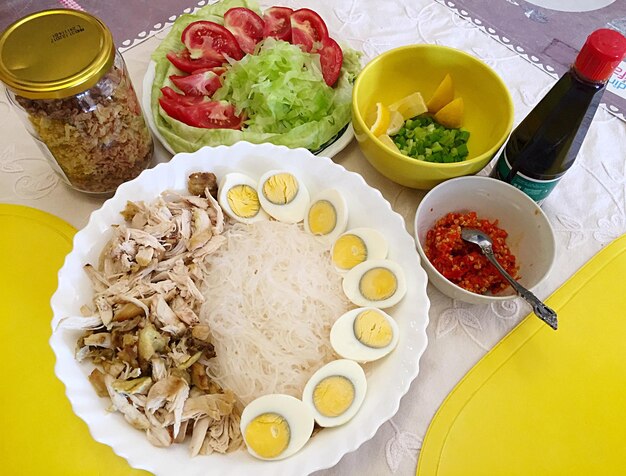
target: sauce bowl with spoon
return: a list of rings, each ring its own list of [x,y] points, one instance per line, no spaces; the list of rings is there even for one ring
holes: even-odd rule
[[[449,280],[432,265],[425,253],[426,235],[438,220],[452,212],[464,213],[475,212],[479,218],[488,220],[507,232],[506,242],[519,267],[518,280],[523,287],[543,297],[549,294],[550,289],[546,289],[546,279],[549,275],[556,258],[556,242],[553,229],[548,218],[541,208],[524,193],[507,183],[483,176],[467,176],[449,180],[438,185],[426,194],[417,208],[414,224],[416,246],[431,284],[444,294],[453,299],[473,304],[498,304],[518,299],[517,292],[510,286],[496,294],[478,294],[465,289]]]

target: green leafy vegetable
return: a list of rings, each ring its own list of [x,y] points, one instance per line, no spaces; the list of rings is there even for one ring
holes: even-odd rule
[[[323,80],[322,73],[314,60],[315,56],[304,52],[297,46],[270,38],[265,40],[257,54],[245,56],[241,61],[234,63],[229,71],[225,74],[223,86],[217,91],[215,98],[227,100],[236,106],[237,112],[245,111],[249,118],[246,123],[250,131],[260,132],[285,133],[298,126],[313,121],[319,121],[331,113],[334,106],[334,92]]]
[[[449,129],[437,123],[429,115],[421,115],[412,119],[408,119],[392,139],[402,154],[420,160],[429,162],[446,163],[459,162],[464,160],[468,154],[467,142],[470,135],[468,131],[461,129]]]
[[[160,89],[165,86],[174,87],[168,77],[173,74],[182,74],[166,58],[167,52],[183,50],[180,35],[188,24],[200,20],[208,20],[223,24],[223,14],[229,9],[235,7],[245,7],[260,13],[259,9],[255,2],[247,0],[224,0],[215,4],[204,7],[192,15],[183,15],[176,21],[168,35],[154,52],[152,58],[156,64],[155,75],[151,97],[151,109],[155,124],[160,133],[175,151],[194,151],[205,145],[229,145],[241,140],[257,143],[266,142],[293,147],[301,147],[316,150],[336,136],[350,122],[352,86],[360,67],[359,52],[343,47],[344,60],[340,76],[335,86],[331,88],[324,83],[319,62],[319,55],[302,52],[299,47],[272,39],[264,40],[257,55],[247,55],[239,62],[234,62],[225,76],[223,85],[213,98],[225,100],[235,105],[238,112],[243,110],[248,117],[245,130],[207,129],[191,127],[167,116],[159,106]]]

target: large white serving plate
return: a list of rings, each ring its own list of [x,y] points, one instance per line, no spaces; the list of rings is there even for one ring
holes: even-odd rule
[[[152,88],[155,76],[155,70],[156,64],[154,61],[150,61],[143,80],[142,87],[142,108],[149,127],[155,138],[156,137],[166,150],[172,154],[177,154],[169,143],[160,133],[154,121],[151,106]],[[354,130],[350,122],[345,129],[314,153],[317,155],[322,155],[328,157],[333,157],[344,149],[351,141],[354,137]]]
[[[379,427],[397,412],[401,399],[418,373],[420,357],[426,348],[429,302],[426,292],[427,277],[422,267],[412,238],[406,231],[402,217],[394,212],[378,190],[369,187],[360,175],[346,170],[326,157],[318,157],[303,149],[294,149],[268,144],[254,145],[244,141],[231,146],[206,147],[194,153],[180,153],[168,162],[141,173],[139,177],[120,186],[114,196],[92,214],[86,227],[75,235],[73,247],[58,275],[59,286],[51,301],[53,312],[51,345],[56,356],[55,372],[66,387],[66,392],[75,413],[86,422],[94,439],[110,446],[133,466],[161,475],[244,475],[267,476],[306,474],[335,465],[343,456],[373,437]],[[363,405],[355,417],[345,425],[319,432],[296,454],[284,460],[273,462],[257,461],[244,450],[225,455],[189,457],[187,444],[175,445],[169,448],[155,448],[146,440],[145,433],[134,429],[126,423],[121,414],[106,412],[110,401],[97,397],[87,378],[92,366],[86,363],[80,364],[74,358],[75,343],[80,333],[57,326],[63,317],[80,315],[80,306],[89,303],[93,295],[89,279],[82,269],[85,263],[96,263],[101,249],[111,235],[111,225],[123,222],[120,213],[128,200],[152,200],[166,189],[185,190],[187,175],[196,171],[211,171],[219,177],[228,172],[239,171],[257,178],[266,171],[277,168],[299,172],[312,195],[325,188],[336,188],[345,196],[349,209],[349,227],[366,226],[376,228],[385,235],[389,243],[389,258],[401,264],[406,277],[408,291],[403,300],[388,311],[397,321],[400,330],[399,345],[388,357],[369,365],[367,394]],[[306,263],[302,263],[301,272],[306,272]]]

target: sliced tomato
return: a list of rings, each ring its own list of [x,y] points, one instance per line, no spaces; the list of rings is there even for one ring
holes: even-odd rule
[[[222,64],[226,61],[226,56],[238,60],[242,58],[244,54],[232,33],[223,26],[211,21],[197,21],[188,25],[183,31],[180,39],[190,52],[190,58],[195,59],[203,58]]]
[[[263,39],[264,21],[260,16],[250,9],[242,7],[230,8],[224,15],[224,25],[233,35],[236,39],[241,49],[246,53],[253,54],[257,43]]]
[[[320,56],[320,60],[323,77],[327,85],[332,87],[336,82],[340,74],[343,61],[343,53],[341,48],[336,41],[329,37],[328,37],[322,41],[322,46],[318,52]]]
[[[177,68],[184,72],[191,73],[197,70],[221,66],[224,62],[224,60],[216,60],[208,58],[203,58],[193,59],[190,57],[190,53],[186,48],[179,52],[169,52],[166,56],[171,63]]]
[[[291,21],[290,17],[293,12],[292,8],[275,6],[267,9],[263,12],[264,28],[263,34],[264,38],[271,37],[289,42],[292,42]]]
[[[185,106],[189,106],[199,104],[207,99],[203,96],[187,96],[179,93],[175,91],[171,88],[166,86],[167,87],[160,88],[164,98],[175,101],[181,105]]]
[[[160,97],[159,103],[164,111],[172,118],[193,127],[211,129],[241,129],[243,124],[244,116],[235,116],[235,110],[234,106],[223,101],[205,101],[192,105],[186,105],[166,97]]]
[[[190,107],[174,99],[169,98],[165,96],[159,97],[159,103],[161,107],[169,117],[184,122],[181,118],[183,114],[185,107]]]
[[[195,96],[212,96],[222,84],[220,74],[217,74],[213,69],[201,69],[189,75],[185,76],[172,75],[168,77],[174,84],[179,89],[186,95]],[[223,70],[225,68],[218,68]]]
[[[208,68],[203,68],[196,70],[194,70],[191,74],[201,73],[207,71],[211,71],[215,73],[216,75],[220,76],[225,73],[228,69],[228,65],[222,65],[224,66],[220,66]]]
[[[322,18],[315,12],[309,9],[304,8],[296,10],[292,13],[290,18],[292,39],[292,44],[300,45],[303,50],[307,52],[315,52],[320,48],[322,43],[328,36],[328,30]]]

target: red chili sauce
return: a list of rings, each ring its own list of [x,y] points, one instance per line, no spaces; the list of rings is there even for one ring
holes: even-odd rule
[[[498,261],[510,275],[517,279],[519,268],[516,264],[516,259],[508,247],[505,241],[508,235],[506,231],[498,227],[498,219],[493,222],[478,218],[476,212],[464,213],[450,213],[439,219],[426,235],[425,252],[428,258],[433,265],[442,275],[455,284],[469,291],[479,294],[496,294],[504,289],[509,285],[482,253],[477,245],[465,242],[461,237],[461,228],[466,227],[478,229],[484,232],[492,239],[494,254]]]

